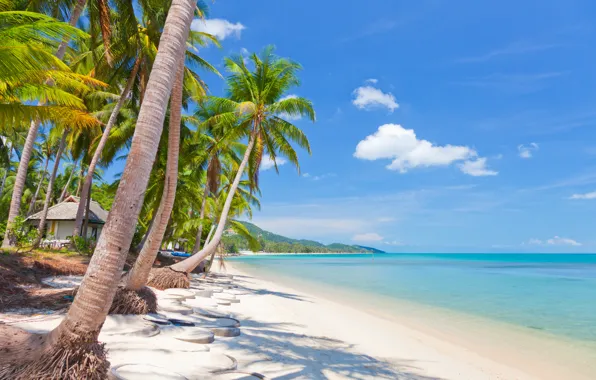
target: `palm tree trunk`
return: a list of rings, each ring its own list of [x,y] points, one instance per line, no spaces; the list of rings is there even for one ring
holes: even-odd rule
[[[53,190],[53,188],[59,167],[62,155],[66,145],[66,139],[70,131],[68,127],[63,133],[60,143],[59,148],[57,152],[53,168],[51,175],[49,179],[48,186],[46,192],[46,196],[43,209],[38,228],[38,235],[36,239],[33,244],[33,248],[38,248],[40,244],[44,234],[46,226],[46,220],[51,201]]]
[[[168,151],[166,169],[165,185],[158,209],[157,214],[154,218],[156,221],[148,232],[148,236],[138,257],[126,278],[125,288],[131,290],[139,290],[146,285],[150,272],[162,242],[170,217],[173,207],[175,199],[177,183],[180,136],[181,113],[183,89],[183,84],[185,63],[183,51],[179,59],[178,69],[170,100],[170,113],[168,137]]]
[[[200,221],[201,221],[197,232],[196,237],[195,243],[193,249],[192,254],[195,254],[200,251],[203,227],[203,220],[205,212],[206,204],[207,199],[209,194],[209,188],[206,183],[200,212]]]
[[[78,0],[71,14],[69,22],[70,26],[76,26],[77,23],[86,5],[86,0]],[[61,43],[58,48],[56,55],[60,60],[64,57],[69,40],[67,37]]]
[[[228,194],[218,223],[217,228],[212,240],[200,251],[196,254],[182,261],[171,266],[170,268],[175,271],[180,272],[189,273],[197,267],[203,259],[204,259],[216,249],[223,235],[228,216],[235,193],[238,187],[256,140],[256,127],[252,133],[242,161],[239,167],[234,180]]]
[[[214,231],[216,226],[214,225],[212,225],[208,235],[205,241],[205,245],[206,245],[211,241],[212,235]]]
[[[89,221],[90,205],[92,198],[92,196],[91,191],[88,195],[86,203],[85,215],[83,227],[82,231],[82,235],[86,240],[87,238],[88,227]]]
[[[8,165],[5,169],[0,187],[0,199],[2,195],[3,194],[7,178],[10,171],[11,161],[12,152],[13,148],[11,143],[8,154]]]
[[[96,166],[109,137],[110,131],[115,124],[119,113],[126,100],[134,82],[140,65],[140,59],[137,58],[130,76],[124,89],[121,94],[119,99],[112,112],[104,130],[100,141],[95,151],[89,166],[87,172],[80,196],[80,200],[76,215],[75,224],[72,236],[79,236],[81,231],[86,201],[89,195],[91,188],[91,184]]]
[[[142,205],[152,165],[156,155],[165,117],[167,102],[175,77],[179,57],[185,46],[195,7],[195,0],[173,0],[167,18],[149,80],[144,101],[139,113],[135,132],[128,157],[112,208],[85,275],[69,311],[59,326],[47,335],[34,340],[33,336],[18,330],[22,337],[16,337],[15,329],[0,325],[0,347],[2,363],[9,363],[0,374],[0,378],[43,378],[49,372],[62,368],[66,372],[74,360],[93,374],[88,379],[106,378],[109,367],[104,356],[97,359],[97,353],[88,359],[83,350],[105,352],[97,343],[97,337],[109,310],[116,291]],[[79,356],[55,355],[61,353],[75,353]],[[56,378],[67,378],[60,373]],[[62,358],[58,362],[51,358]]]
[[[9,210],[5,235],[3,241],[2,248],[15,247],[15,240],[12,231],[12,225],[19,213],[21,202],[26,180],[28,167],[33,150],[39,127],[41,123],[37,120],[31,121],[31,123],[23,149],[18,167]]]
[[[27,175],[27,171],[33,148],[34,143],[36,139],[40,124],[40,120],[34,120],[31,123],[22,155],[18,168],[11,201],[5,234],[2,246],[2,248],[14,247],[15,243],[11,230],[15,219],[19,213],[21,201]],[[75,27],[86,4],[86,0],[78,0],[77,4],[72,12],[69,24]],[[65,38],[61,43],[56,53],[56,58],[61,59],[64,57],[69,40]]]
[[[44,167],[39,183],[29,205],[27,216],[29,216],[33,213],[35,209],[35,205],[42,185],[46,175],[49,162],[49,156],[46,156]]]
[[[74,173],[78,164],[78,160],[75,162],[68,179],[66,185],[65,185],[58,201],[58,203],[61,203],[64,199],[67,193],[73,178]]]
[[[82,185],[84,178],[84,172],[85,174],[84,167],[84,166],[81,162],[81,166],[79,171],[77,188],[76,193],[75,193],[78,198],[80,195]]]

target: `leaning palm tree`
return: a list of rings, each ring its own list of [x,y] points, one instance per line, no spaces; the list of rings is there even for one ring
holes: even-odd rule
[[[160,246],[173,208],[176,192],[178,168],[178,158],[180,142],[180,131],[182,107],[184,72],[184,58],[180,57],[175,80],[170,99],[170,108],[166,172],[165,183],[160,203],[154,219],[154,228],[149,229],[147,239],[136,261],[124,280],[124,287],[120,288],[112,304],[111,312],[122,314],[145,314],[149,312],[156,312],[157,302],[154,293],[145,287],[150,270]],[[145,269],[148,265],[149,269]]]
[[[114,203],[80,287],[70,308],[61,324],[48,334],[32,334],[10,326],[0,325],[0,379],[34,379],[47,378],[106,379],[109,366],[104,349],[97,339],[114,297],[132,238],[163,126],[169,95],[173,84],[178,61],[188,34],[194,11],[194,1],[184,0],[173,0],[161,38],[160,45],[147,86],[147,92],[139,113],[136,130]]]
[[[203,227],[205,220],[206,203],[210,195],[216,193],[220,186],[220,180],[222,169],[222,161],[234,161],[241,162],[236,153],[245,149],[243,144],[234,139],[238,137],[236,131],[229,131],[224,127],[216,126],[204,122],[219,114],[212,101],[199,104],[199,109],[190,120],[201,128],[197,129],[197,139],[201,139],[204,147],[203,159],[206,166],[205,179],[205,185],[199,215],[199,224],[192,253],[195,254],[200,250],[203,231]]]
[[[254,183],[258,185],[258,172],[264,154],[268,153],[277,171],[276,157],[279,153],[284,156],[299,169],[297,153],[289,142],[292,141],[310,153],[310,146],[307,138],[301,130],[288,121],[282,116],[305,116],[315,122],[315,114],[311,102],[303,97],[288,96],[287,91],[300,84],[296,73],[302,68],[299,64],[287,59],[277,57],[273,53],[273,47],[266,47],[259,58],[255,53],[249,58],[254,67],[253,71],[249,70],[242,56],[237,56],[226,59],[225,65],[230,74],[227,80],[229,98],[210,98],[223,111],[208,121],[222,125],[235,125],[235,129],[248,138],[248,144],[242,161],[229,191],[215,232],[211,241],[199,252],[187,259],[169,267],[154,269],[149,285],[162,289],[172,287],[189,287],[188,274],[216,249],[223,235],[231,205],[238,186],[250,160],[249,175]]]
[[[160,31],[158,23],[145,21],[134,28],[127,28],[134,31],[132,35],[125,35],[114,50],[119,52],[118,61],[124,62],[118,69],[131,72],[119,98],[115,104],[89,166],[81,192],[79,205],[76,216],[73,232],[73,236],[79,236],[81,232],[86,201],[91,188],[92,177],[96,166],[108,141],[112,129],[116,123],[119,112],[126,102],[135,82],[139,82],[141,89],[139,96],[140,103],[144,96],[144,83],[136,78],[141,73],[148,71],[152,64],[158,47],[158,38]],[[195,53],[196,46],[205,46],[209,41],[219,46],[217,39],[213,36],[203,32],[191,31],[188,42],[190,49],[185,51],[185,57],[189,62],[208,69],[219,75],[218,71]],[[185,85],[200,94],[204,95],[205,91],[204,85],[196,73],[185,67]],[[133,20],[137,20],[134,10],[123,6],[122,24],[124,29]],[[196,12],[201,19],[206,12],[205,4],[199,3]],[[143,18],[155,18],[150,8],[146,6],[143,10]],[[107,71],[109,75],[113,75],[111,65],[102,65],[98,68],[99,72]],[[126,67],[128,63],[133,65],[132,71]]]

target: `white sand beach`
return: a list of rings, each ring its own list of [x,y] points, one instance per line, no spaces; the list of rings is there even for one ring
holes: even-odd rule
[[[218,346],[237,359],[239,369],[258,372],[274,379],[466,379],[474,380],[491,379],[593,379],[593,365],[586,361],[590,358],[568,350],[546,347],[548,351],[540,350],[549,342],[541,337],[522,336],[495,326],[495,330],[485,333],[484,339],[493,337],[494,344],[482,345],[483,340],[468,336],[455,339],[448,326],[423,326],[424,320],[414,327],[408,323],[386,318],[316,295],[310,289],[308,293],[273,281],[255,277],[240,270],[228,261],[226,265],[226,272],[234,275],[234,283],[252,294],[241,297],[242,301],[231,308],[242,324],[242,335],[232,340],[216,341],[212,346]],[[470,325],[470,335],[474,335],[478,326]],[[544,357],[545,352],[552,356]]]
[[[181,379],[204,379],[253,380],[259,378],[248,374],[261,374],[267,379],[315,379],[504,380],[584,380],[593,379],[596,372],[596,351],[551,337],[511,326],[460,316],[456,318],[445,311],[432,310],[427,313],[414,314],[406,306],[371,309],[364,306],[360,294],[348,298],[305,283],[289,283],[287,279],[240,269],[241,265],[227,261],[225,270],[205,280],[193,274],[192,288],[157,291],[160,314],[155,317],[110,315],[98,339],[106,345],[113,371],[129,371],[131,376],[116,377],[124,379],[160,379],[169,374]],[[0,315],[0,320],[34,332],[48,332],[59,324],[64,314],[25,316],[13,313]],[[63,287],[65,283],[77,285],[81,278],[63,276],[49,281]],[[195,323],[195,327],[176,327],[169,324],[175,320]]]

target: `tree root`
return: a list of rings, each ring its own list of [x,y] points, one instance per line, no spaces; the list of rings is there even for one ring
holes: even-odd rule
[[[12,335],[19,338],[11,342],[2,339],[0,351],[7,356],[0,363],[0,379],[22,380],[39,379],[58,379],[73,380],[77,379],[102,380],[107,379],[110,364],[106,356],[106,351],[103,344],[98,343],[93,333],[86,337],[62,336],[56,341],[50,344],[47,339],[48,335],[27,333],[22,330],[7,326],[1,326],[0,336]]]
[[[150,289],[146,287],[141,288],[139,291],[125,289],[121,287],[118,287],[110,309],[109,314],[140,314],[157,313],[157,299],[155,293]]]
[[[152,268],[149,278],[148,285],[149,286],[162,290],[170,288],[190,288],[190,278],[188,274],[183,272],[179,272],[174,270],[169,267],[165,267],[161,268]]]

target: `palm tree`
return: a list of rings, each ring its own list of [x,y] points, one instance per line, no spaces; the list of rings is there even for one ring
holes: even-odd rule
[[[204,126],[197,130],[198,138],[204,141],[205,163],[207,167],[206,174],[205,188],[203,194],[199,215],[199,224],[192,253],[195,254],[200,250],[203,231],[203,227],[207,200],[211,194],[215,194],[219,190],[222,162],[228,160],[241,162],[236,153],[244,148],[242,144],[236,141],[237,135],[234,130],[228,131],[220,127],[216,127],[205,122],[218,114],[218,110],[214,108],[212,102],[203,102],[199,107],[192,120],[199,127]]]
[[[80,235],[86,201],[90,190],[93,173],[105,147],[120,110],[126,101],[138,74],[149,71],[156,53],[159,42],[156,37],[160,35],[159,22],[150,22],[151,20],[155,21],[158,16],[153,14],[154,10],[150,7],[144,7],[142,16],[147,19],[137,25],[128,25],[127,29],[125,24],[131,24],[132,20],[137,21],[136,15],[133,9],[123,5],[121,11],[125,14],[121,16],[124,29],[128,32],[133,31],[132,35],[125,34],[115,50],[120,53],[117,60],[124,63],[119,69],[126,68],[126,64],[130,61],[134,62],[133,69],[118,101],[113,109],[100,141],[92,159],[81,191],[79,204],[74,225],[73,236]],[[218,74],[216,69],[192,51],[196,49],[195,45],[205,46],[209,41],[219,46],[217,39],[212,35],[202,32],[191,31],[189,40],[190,48],[185,54],[189,61]],[[205,94],[205,86],[196,73],[186,67],[185,85],[201,95]],[[202,18],[206,12],[205,4],[199,3],[197,9],[198,16]],[[107,71],[111,76],[114,68],[103,65],[98,71]],[[144,96],[144,84],[141,78],[140,83],[141,90],[139,96],[141,103]]]
[[[0,325],[0,378],[71,378],[106,379],[109,367],[103,346],[97,342],[97,337],[110,308],[133,235],[137,219],[162,130],[169,96],[184,44],[187,38],[194,11],[194,1],[184,0],[173,0],[161,38],[160,45],[148,83],[144,101],[141,107],[134,137],[113,206],[88,267],[85,277],[65,318],[59,326],[47,335],[33,335],[10,326]]]
[[[184,57],[181,57],[171,96],[167,159],[165,184],[160,204],[154,219],[156,222],[148,232],[148,236],[144,245],[133,267],[129,272],[125,280],[125,288],[129,290],[137,291],[144,287],[147,282],[151,267],[154,261],[162,241],[173,208],[176,192],[178,168],[178,159],[180,140],[180,130],[182,105],[184,70]]]
[[[88,85],[102,83],[92,78],[72,73],[59,57],[53,56],[49,50],[58,48],[58,41],[85,36],[82,32],[75,28],[38,13],[18,11],[0,12],[0,124],[0,128],[23,127],[27,120],[31,121],[18,168],[10,205],[3,247],[12,247],[11,226],[19,212],[29,164],[39,127],[42,122],[63,122],[71,124],[88,125],[94,124],[96,120],[85,112],[84,104],[71,92],[89,89]],[[35,100],[40,102],[36,105],[29,104]]]
[[[66,128],[62,134],[62,135],[55,158],[52,172],[50,175],[46,192],[46,196],[43,208],[38,227],[38,232],[37,237],[33,243],[33,248],[38,248],[43,238],[45,232],[46,226],[46,220],[48,212],[51,202],[53,193],[54,185],[60,164],[61,158],[64,151],[66,147],[66,139],[70,130],[69,128]]]
[[[42,141],[39,145],[39,150],[41,154],[44,158],[44,168],[40,176],[39,181],[34,194],[31,199],[27,213],[27,216],[31,215],[35,210],[35,206],[42,186],[47,173],[49,162],[52,157],[55,153],[56,146],[50,137],[42,133]]]
[[[230,74],[227,80],[229,98],[210,98],[222,112],[207,121],[224,125],[234,125],[243,135],[248,136],[248,143],[244,156],[228,194],[213,238],[202,250],[185,260],[166,268],[154,269],[154,274],[149,284],[160,288],[188,286],[188,274],[216,249],[223,235],[232,201],[245,170],[250,160],[249,175],[253,184],[258,185],[258,173],[260,164],[265,151],[270,155],[277,171],[276,157],[278,153],[284,156],[299,169],[297,154],[288,140],[292,141],[310,152],[310,146],[308,140],[302,131],[291,123],[283,119],[283,115],[296,116],[305,116],[315,122],[315,114],[310,101],[301,97],[284,97],[289,89],[298,85],[297,71],[301,69],[300,65],[290,60],[278,57],[273,54],[273,47],[266,47],[259,58],[255,53],[249,58],[254,67],[254,72],[248,69],[243,57],[237,56],[226,59],[225,65]]]

